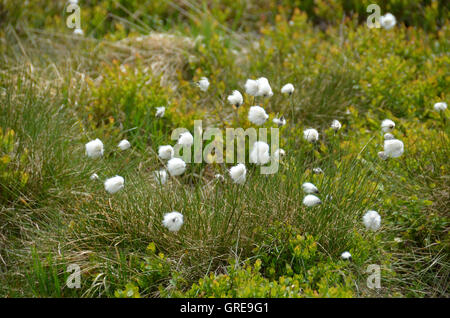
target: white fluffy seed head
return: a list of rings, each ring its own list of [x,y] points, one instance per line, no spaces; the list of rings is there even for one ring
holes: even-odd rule
[[[281,92],[284,94],[288,94],[289,95],[293,94],[294,90],[295,90],[293,84],[289,83],[285,85],[281,88]]]
[[[305,193],[310,194],[315,193],[319,193],[319,191],[315,185],[309,182],[307,182],[302,184],[302,188]]]
[[[156,111],[155,116],[159,118],[162,118],[164,116],[165,112],[165,107],[163,106],[159,107],[156,107]]]
[[[317,168],[313,168],[313,172],[316,174],[320,174],[324,172],[323,171],[320,167],[315,167]]]
[[[274,95],[273,94],[271,87],[267,78],[263,77],[257,79],[258,89],[257,95],[256,96],[270,97]]]
[[[73,33],[75,34],[73,35],[80,35],[80,36],[84,34],[84,31],[80,28],[76,28]]]
[[[390,13],[388,13],[383,16],[380,17],[380,23],[383,28],[388,30],[393,28],[396,24],[396,20],[395,16]]]
[[[312,207],[318,205],[322,203],[320,199],[316,196],[311,194],[309,194],[305,196],[303,200],[303,204],[307,206],[308,207]]]
[[[244,164],[240,163],[235,166],[231,167],[229,171],[230,176],[232,179],[234,183],[240,184],[244,184],[246,179],[246,168]]]
[[[274,159],[279,161],[281,158],[285,156],[285,152],[284,150],[280,148],[275,151],[273,155]]]
[[[387,157],[394,158],[400,157],[403,154],[404,150],[404,146],[403,142],[397,139],[394,139],[390,140],[385,140],[384,143],[384,153]]]
[[[258,141],[253,144],[252,150],[249,157],[250,163],[254,163],[258,165],[263,165],[269,162],[270,161],[269,146],[268,144],[262,141]]]
[[[435,110],[439,112],[444,111],[447,109],[447,104],[444,102],[439,102],[434,104],[434,110]]]
[[[379,229],[381,225],[381,217],[378,213],[378,212],[372,210],[368,210],[363,217],[363,222],[366,228],[370,230],[375,231]]]
[[[273,123],[277,124],[280,128],[280,126],[284,126],[286,124],[286,120],[284,116],[279,117],[281,118],[275,118],[273,119]]]
[[[198,87],[199,85],[200,90],[204,91],[208,91],[207,90],[210,84],[208,79],[206,77],[202,77],[197,83]]]
[[[269,117],[263,108],[259,106],[251,106],[249,110],[248,117],[249,121],[257,125],[263,125]]]
[[[174,211],[173,212],[167,213],[164,215],[163,222],[162,222],[165,227],[169,229],[168,230],[172,232],[176,232],[179,231],[184,222],[182,214],[178,212]]]
[[[116,176],[106,180],[104,183],[105,190],[110,193],[113,194],[117,192],[123,188],[124,186],[124,178],[120,176]]]
[[[314,142],[318,141],[319,137],[319,134],[317,130],[312,128],[304,130],[303,135],[304,133],[304,139],[308,141],[309,142]]]
[[[167,164],[167,168],[171,176],[178,176],[184,173],[186,169],[186,164],[182,159],[178,158],[173,158],[169,160]]]
[[[335,131],[336,131],[340,130],[342,126],[340,122],[337,120],[333,120],[331,126],[331,128]]]
[[[395,123],[392,120],[388,119],[384,119],[381,124],[381,128],[383,132],[388,132],[392,131],[395,127]]]
[[[91,158],[98,158],[102,156],[104,151],[104,149],[103,144],[101,140],[97,138],[98,139],[93,140],[89,142],[85,145],[86,151],[86,155]]]
[[[234,90],[231,95],[229,95],[227,99],[230,104],[233,105],[238,108],[239,107],[243,104],[243,97],[241,93],[239,91],[235,90]]]
[[[190,146],[193,144],[194,140],[192,134],[189,132],[185,132],[181,134],[180,135],[178,140],[178,144],[185,146]]]
[[[258,83],[256,80],[248,79],[245,84],[244,86],[246,94],[253,96],[256,96],[258,92]]]
[[[127,140],[125,139],[119,142],[121,143],[118,144],[118,148],[120,148],[122,150],[126,150],[130,148],[131,146],[130,142]]]
[[[95,181],[93,180],[98,180],[99,178],[99,176],[95,173],[94,173],[90,176],[90,180]]]
[[[341,254],[341,258],[345,260],[350,260],[352,256],[351,255],[348,251],[346,251]]]
[[[158,148],[158,154],[160,158],[164,160],[168,160],[172,158],[174,154],[174,150],[172,146],[168,145],[163,145]]]
[[[168,180],[168,175],[166,171],[167,170],[162,170],[158,171],[155,171],[154,174],[155,179],[159,184],[164,185]]]

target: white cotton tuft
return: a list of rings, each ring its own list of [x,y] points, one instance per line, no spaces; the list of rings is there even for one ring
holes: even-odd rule
[[[249,157],[250,163],[254,163],[259,165],[263,165],[270,161],[269,146],[268,144],[262,141],[258,141],[253,144],[252,150]]]
[[[383,16],[380,17],[380,23],[383,28],[388,30],[393,28],[396,24],[396,20],[395,16],[390,13],[388,13]]]
[[[281,158],[285,156],[285,152],[284,150],[280,148],[275,151],[273,155],[274,159],[279,161]]]
[[[167,168],[171,176],[178,176],[184,173],[186,169],[186,164],[182,159],[178,158],[173,158],[169,160],[167,164]]]
[[[258,90],[256,97],[257,96],[269,97],[273,96],[273,93],[271,87],[267,78],[263,77],[262,77],[258,79],[257,78]]]
[[[447,104],[444,102],[439,102],[434,104],[434,110],[435,110],[439,112],[444,111],[447,109]]]
[[[183,224],[183,215],[180,213],[175,211],[173,212],[167,213],[164,215],[163,222],[162,222],[165,227],[169,229],[168,230],[172,232],[176,232],[180,230],[180,229]]]
[[[163,106],[159,107],[156,107],[156,111],[155,116],[159,118],[162,118],[164,116],[165,112],[165,107]]]
[[[404,146],[403,142],[397,139],[394,139],[390,140],[385,140],[384,143],[384,153],[387,157],[394,158],[400,157],[403,154],[404,150]]]
[[[240,184],[244,184],[246,179],[246,168],[244,164],[240,163],[235,166],[231,167],[229,171],[230,176],[232,179],[234,183]]]
[[[302,184],[302,188],[305,193],[310,194],[315,193],[319,193],[319,191],[315,185],[309,182],[307,182]]]
[[[336,131],[340,130],[342,126],[340,122],[337,120],[333,120],[331,126],[331,128],[335,131]]]
[[[117,192],[123,188],[124,186],[124,178],[120,176],[116,176],[106,180],[104,183],[105,190],[110,193],[113,194]]]
[[[395,123],[392,120],[388,119],[384,119],[381,124],[381,128],[383,132],[388,132],[392,131],[395,127]]]
[[[86,155],[91,158],[98,158],[102,156],[104,151],[104,149],[103,144],[101,140],[97,138],[98,139],[93,140],[89,142],[85,145],[86,151]]]
[[[314,142],[318,141],[319,137],[319,134],[317,130],[311,128],[309,129],[304,130],[303,135],[304,133],[304,139],[310,142]]]
[[[95,173],[94,173],[90,176],[90,180],[94,181],[95,180],[99,180],[99,176]]]
[[[269,117],[263,108],[259,106],[252,106],[249,111],[248,116],[249,121],[257,125],[263,125]]]
[[[197,83],[198,87],[199,85],[200,90],[204,91],[208,91],[207,90],[210,84],[208,79],[206,77],[202,77]]]
[[[258,91],[258,83],[256,80],[248,79],[244,85],[245,91],[248,95],[255,96],[257,95]]]
[[[174,154],[174,150],[172,146],[168,145],[163,145],[158,148],[158,154],[161,159],[168,160],[172,158]]]
[[[369,210],[363,217],[363,222],[366,228],[371,230],[374,231],[378,230],[380,228],[381,222],[381,217],[378,213],[378,212],[371,210]]]
[[[277,124],[280,127],[285,125],[286,124],[286,120],[284,116],[279,117],[281,118],[275,118],[273,119],[273,123]]]
[[[292,95],[295,89],[294,88],[293,84],[289,83],[285,85],[281,88],[281,92],[284,94]]]
[[[76,28],[73,33],[75,34],[73,35],[80,35],[80,36],[84,34],[84,31],[82,29],[78,28]]]
[[[319,167],[315,167],[317,168],[313,168],[313,172],[316,174],[322,174],[323,172],[323,170]]]
[[[303,204],[307,206],[308,207],[312,207],[318,205],[322,203],[320,199],[316,196],[311,194],[308,194],[303,200]]]
[[[163,185],[168,181],[168,175],[166,171],[167,170],[159,170],[161,171],[156,171],[154,172],[154,176],[157,182]]]
[[[189,132],[185,132],[181,134],[180,135],[178,140],[178,144],[185,146],[190,146],[193,144],[194,140],[192,134]]]
[[[131,146],[130,142],[127,140],[125,139],[119,142],[121,143],[118,144],[118,148],[120,148],[122,150],[126,150],[130,148]]]
[[[234,90],[231,95],[229,95],[227,99],[229,103],[237,108],[241,106],[243,103],[243,97],[241,93],[239,91],[235,90]]]
[[[347,251],[346,251],[341,254],[341,258],[345,260],[350,260],[352,258],[351,254]]]

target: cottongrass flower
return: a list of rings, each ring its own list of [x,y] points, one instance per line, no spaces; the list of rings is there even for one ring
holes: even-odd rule
[[[392,120],[388,119],[384,119],[381,124],[381,128],[383,132],[388,132],[392,131],[395,127],[395,123]]]
[[[378,212],[372,210],[368,210],[363,217],[363,222],[367,230],[368,229],[374,231],[378,230],[380,228],[381,222],[381,217],[378,213]]]
[[[305,193],[310,194],[315,193],[319,193],[319,191],[315,185],[309,182],[307,182],[302,184],[302,188]]]
[[[340,122],[337,120],[333,120],[331,126],[331,128],[335,131],[336,131],[340,130],[342,126]]]
[[[172,232],[176,232],[179,231],[184,222],[183,220],[183,216],[180,212],[172,211],[174,212],[167,213],[164,215],[163,222],[162,222],[165,227],[169,229],[168,230]]]
[[[121,143],[118,144],[118,148],[120,148],[122,150],[126,150],[130,148],[131,146],[130,142],[127,140],[125,139],[119,142]]]
[[[351,260],[352,256],[351,255],[348,251],[346,251],[341,254],[341,258],[344,260]]]
[[[85,145],[86,151],[86,155],[91,158],[98,158],[102,156],[104,152],[104,149],[103,144],[101,140],[97,138],[98,139],[93,140],[89,142]]]
[[[95,180],[99,180],[99,176],[95,173],[94,173],[90,176],[90,180],[95,181]]]
[[[258,94],[258,83],[256,80],[248,79],[244,85],[245,91],[248,95],[255,96]]]
[[[155,116],[159,118],[162,118],[164,116],[165,112],[165,107],[163,106],[159,107],[156,107],[156,111]]]
[[[169,160],[167,164],[167,168],[171,176],[177,176],[181,175],[185,172],[186,168],[186,164],[182,159],[178,158],[173,158]]]
[[[400,157],[403,154],[404,150],[404,146],[403,142],[397,139],[392,139],[388,140],[384,140],[384,153],[387,157],[394,158]]]
[[[240,163],[235,166],[231,167],[229,170],[230,177],[231,177],[234,183],[239,184],[244,184],[246,180],[246,173],[247,171],[245,165],[241,163]]]
[[[234,90],[231,95],[229,95],[227,99],[230,104],[236,108],[239,108],[243,103],[243,97],[241,93],[237,90]]]
[[[198,87],[199,85],[200,90],[204,91],[208,91],[207,90],[210,84],[208,79],[206,77],[202,77],[197,83]]]
[[[75,28],[74,32],[73,33],[74,35],[78,35],[81,36],[85,33],[84,32],[81,28]]]
[[[274,159],[279,161],[281,158],[285,156],[285,152],[284,150],[280,148],[281,149],[277,149],[273,154]]]
[[[270,97],[274,95],[273,94],[271,87],[267,78],[263,77],[257,79],[258,89],[257,95],[256,96]]]
[[[307,206],[308,207],[312,207],[321,204],[322,202],[317,196],[310,194],[308,194],[303,200],[303,204]]]
[[[263,108],[259,106],[252,106],[249,111],[248,116],[249,121],[257,125],[263,125],[269,117]]]
[[[281,88],[281,92],[284,94],[292,95],[294,91],[294,87],[293,84],[289,83],[285,85]]]
[[[113,194],[117,192],[123,188],[124,186],[124,178],[120,176],[116,176],[108,179],[104,182],[105,190],[110,193]]]
[[[252,150],[249,157],[251,163],[254,163],[258,165],[263,165],[270,161],[269,146],[268,144],[262,141],[258,141],[253,144]]]
[[[172,146],[168,145],[163,145],[158,148],[158,155],[161,159],[168,160],[172,158],[174,154],[174,150]]]
[[[323,170],[319,167],[315,167],[317,168],[313,168],[313,172],[316,174],[322,174],[323,172]]]
[[[396,20],[395,16],[390,13],[388,13],[383,16],[380,17],[380,23],[383,28],[388,30],[393,28],[396,24]]]
[[[155,171],[154,174],[155,179],[160,183],[158,184],[164,185],[168,180],[168,175],[166,171],[167,170],[161,170],[159,171]]]
[[[444,102],[439,102],[434,104],[434,110],[440,112],[445,111],[447,108],[447,104]]]
[[[304,133],[304,139],[308,141],[309,142],[314,142],[318,141],[319,137],[319,134],[317,130],[312,128],[304,130],[303,135]]]
[[[286,124],[286,120],[284,116],[279,117],[281,118],[275,118],[273,119],[273,123],[277,124],[280,127],[285,125]]]
[[[192,134],[189,132],[185,132],[181,134],[180,135],[178,139],[178,144],[185,146],[190,146],[193,144],[194,140]]]

